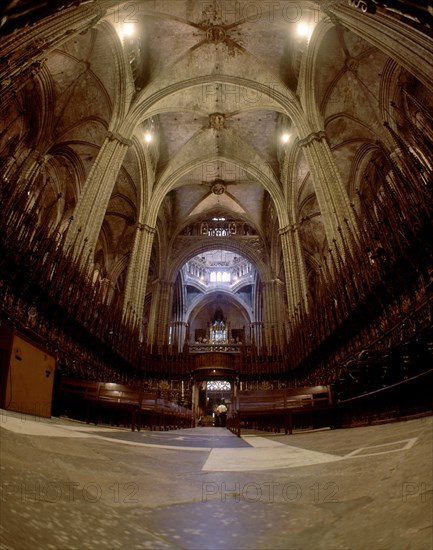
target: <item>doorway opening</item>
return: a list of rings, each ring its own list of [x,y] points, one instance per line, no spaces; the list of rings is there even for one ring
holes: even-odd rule
[[[218,426],[220,424],[216,409],[222,404],[226,405],[228,415],[232,400],[232,383],[228,380],[208,380],[201,383],[199,393],[199,425],[206,426]]]

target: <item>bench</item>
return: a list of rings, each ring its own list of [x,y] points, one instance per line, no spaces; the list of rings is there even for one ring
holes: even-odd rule
[[[142,388],[121,384],[66,378],[62,378],[59,386],[61,414],[97,424],[102,421],[112,424],[130,426],[132,431],[139,430],[144,427],[150,430],[158,429],[165,430],[191,426],[192,420],[192,411],[157,395],[157,392],[146,392]]]
[[[192,411],[165,398],[158,398],[156,401],[156,424],[160,430],[178,429],[192,426]]]
[[[142,393],[141,388],[121,384],[100,382],[99,389],[98,399],[92,401],[90,406],[93,413],[95,426],[102,419],[112,424],[119,425],[121,423],[126,426],[130,426],[133,431],[139,431],[141,427],[141,415]]]
[[[70,417],[81,419],[87,422],[89,421],[90,408],[92,403],[98,399],[100,382],[62,377],[59,386],[60,402],[60,413]]]
[[[141,395],[140,414],[140,426],[146,428],[150,430],[156,429],[156,406],[157,394],[153,392],[145,392],[143,391]]]
[[[193,425],[193,417],[192,410],[184,406],[179,406],[180,423],[180,427],[183,428],[191,428]]]
[[[288,388],[276,390],[239,391],[232,404],[232,412],[228,420],[227,428],[240,437],[242,425],[258,429],[278,432],[283,428],[285,433],[292,434],[294,426],[301,427],[321,427],[325,424],[331,425],[331,417],[328,413],[332,400],[329,386],[314,386],[310,387]]]

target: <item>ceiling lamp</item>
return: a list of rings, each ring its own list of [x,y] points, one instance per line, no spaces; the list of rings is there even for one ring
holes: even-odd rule
[[[288,143],[288,142],[290,138],[290,134],[289,134],[286,132],[282,134],[281,139],[282,143]]]
[[[124,37],[131,37],[134,35],[135,31],[135,27],[133,23],[124,23],[123,26],[122,32]]]
[[[152,136],[150,132],[146,132],[145,136],[144,134],[144,138],[146,142],[146,143],[150,143],[152,140]]]
[[[297,32],[298,36],[302,37],[307,38],[309,39],[311,35],[311,30],[310,26],[304,23],[299,23],[297,26]]]

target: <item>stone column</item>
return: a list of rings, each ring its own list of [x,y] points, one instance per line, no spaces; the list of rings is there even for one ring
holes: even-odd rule
[[[325,11],[334,23],[342,25],[376,47],[398,63],[425,85],[433,93],[433,42],[430,36],[419,29],[404,23],[391,15],[379,12],[374,14],[364,13],[342,2],[330,2]]]
[[[160,346],[167,343],[168,333],[168,328],[171,321],[170,310],[173,288],[173,282],[160,280],[155,283],[155,288],[152,294],[152,300],[149,321],[149,330],[148,343],[151,344],[156,343]]]
[[[284,283],[276,279],[272,279],[274,280],[263,282],[263,288],[265,323],[265,332],[266,346],[269,353],[273,351],[282,349],[284,343],[283,324],[283,320],[285,316],[285,309],[283,297]]]
[[[357,235],[357,229],[347,192],[339,173],[324,131],[312,132],[312,133],[299,141],[299,145],[302,149],[309,166],[313,180],[316,194],[323,220],[329,248],[335,242],[341,245],[341,240],[345,237],[349,249],[351,240],[347,238],[348,226],[354,235]],[[341,255],[344,255],[344,248],[340,246]]]
[[[251,322],[250,329],[250,344],[255,347],[258,354],[263,346],[263,341],[262,337],[263,333],[263,324],[260,320],[260,322]]]
[[[264,334],[264,344],[266,347],[269,355],[271,348],[272,344],[271,339],[271,333],[270,328],[272,324],[273,320],[273,314],[271,302],[271,291],[270,284],[267,280],[266,282],[262,282],[263,306],[264,326],[265,329]]]
[[[133,142],[115,133],[109,132],[91,169],[82,193],[78,200],[74,213],[74,218],[72,222],[65,241],[65,249],[74,244],[74,257],[86,258],[88,251],[95,249],[105,215],[119,171],[123,162],[127,149]]]
[[[295,223],[279,230],[281,238],[284,264],[285,270],[286,285],[288,312],[290,323],[292,327],[297,323],[301,311],[307,311],[308,307],[307,294],[307,284],[305,268],[298,228]]]
[[[186,342],[187,334],[187,323],[183,321],[176,321],[171,323],[172,331],[172,343],[173,349],[172,347],[174,353],[180,353],[184,348]]]
[[[201,381],[194,381],[194,383],[192,389],[192,408],[194,427],[197,427],[198,420],[200,415],[199,414],[199,397]]]
[[[158,310],[160,331],[158,335],[158,341],[162,344],[168,343],[168,328],[171,322],[171,306],[172,302],[173,294],[174,283],[167,281],[160,281],[160,288],[159,297],[160,297]]]
[[[125,316],[130,307],[136,312],[138,320],[141,322],[143,315],[148,273],[149,266],[155,230],[156,229],[141,223],[138,225],[129,262],[125,288],[124,307],[123,312]]]

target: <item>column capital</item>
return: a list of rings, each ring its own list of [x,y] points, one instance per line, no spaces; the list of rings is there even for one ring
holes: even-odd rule
[[[312,142],[317,141],[321,141],[326,140],[326,135],[325,131],[321,130],[320,131],[312,132],[308,135],[299,141],[298,143],[300,147],[304,147],[310,145]]]
[[[270,279],[262,282],[262,285],[265,287],[282,286],[282,288],[285,284],[284,281],[283,281],[277,277],[276,278]]]
[[[152,284],[154,287],[159,289],[160,291],[165,288],[166,289],[170,289],[168,288],[174,287],[174,282],[173,282],[163,279],[158,278],[153,281]]]
[[[293,233],[297,232],[299,227],[297,223],[291,223],[293,224],[289,224],[286,226],[278,229],[280,236],[284,235],[288,233]]]
[[[133,143],[132,140],[126,138],[115,132],[108,131],[107,134],[107,139],[111,141],[116,140],[120,142],[122,144],[128,147],[132,146]]]
[[[142,223],[139,222],[137,225],[137,231],[141,232],[146,231],[146,233],[151,234],[153,234],[152,235],[156,233],[156,229],[146,224]]]

